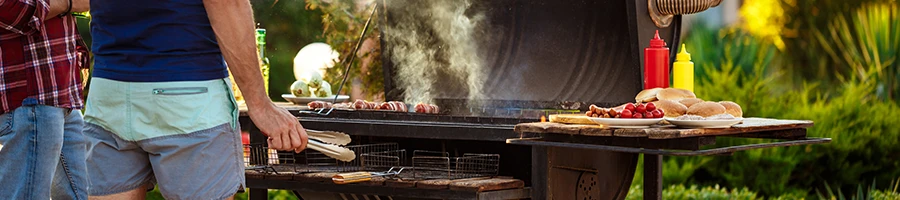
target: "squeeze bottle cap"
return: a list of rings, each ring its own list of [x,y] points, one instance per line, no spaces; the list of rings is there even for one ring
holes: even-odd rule
[[[676,61],[691,61],[691,54],[686,51],[686,47],[685,44],[682,44],[680,52],[676,55]]]
[[[659,37],[659,33],[657,29],[654,36],[654,37],[650,42],[650,47],[659,48],[665,47],[666,45],[665,41]]]

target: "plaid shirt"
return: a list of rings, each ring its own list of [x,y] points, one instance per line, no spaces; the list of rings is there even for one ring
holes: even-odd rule
[[[72,15],[64,17],[47,16],[49,11],[48,2],[44,0],[0,0],[0,47],[0,114],[10,112],[23,104],[23,100],[27,98],[35,98],[38,104],[64,108],[79,109],[83,106],[81,90],[81,78],[77,60],[76,40],[80,39],[76,29],[75,19]]]

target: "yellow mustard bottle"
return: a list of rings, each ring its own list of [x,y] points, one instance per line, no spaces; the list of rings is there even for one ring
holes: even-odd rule
[[[676,60],[673,64],[673,87],[693,91],[694,81],[694,64],[691,60],[691,55],[687,52],[684,44],[682,44],[680,52],[676,56]]]

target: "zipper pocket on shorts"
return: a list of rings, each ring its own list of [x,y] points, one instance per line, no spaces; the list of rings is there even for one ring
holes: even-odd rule
[[[181,87],[177,88],[157,88],[152,90],[153,95],[186,95],[199,94],[206,93],[208,92],[208,88],[204,87]]]

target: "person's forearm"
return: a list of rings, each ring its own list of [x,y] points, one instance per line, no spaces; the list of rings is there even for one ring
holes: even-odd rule
[[[67,10],[65,9],[70,9],[69,12],[83,12],[88,11],[90,6],[89,4],[89,0],[71,0],[72,5],[69,7],[70,0],[46,0],[49,5],[49,10],[47,15],[44,19],[45,21],[53,18],[61,14]]]
[[[204,0],[203,2],[210,19],[211,25],[216,35],[221,50],[235,81],[238,85],[249,108],[251,109],[261,104],[271,103],[265,91],[262,75],[260,71],[258,58],[255,43],[254,28],[252,11],[248,0]]]
[[[49,10],[47,14],[47,17],[44,18],[45,21],[52,18],[57,16],[65,11],[69,5],[69,0],[46,0],[49,6]]]

